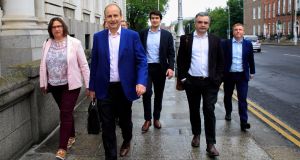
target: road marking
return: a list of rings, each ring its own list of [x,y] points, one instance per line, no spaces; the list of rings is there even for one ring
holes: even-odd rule
[[[300,141],[297,139],[300,139],[300,133],[290,127],[267,111],[260,107],[252,101],[248,99],[247,98],[248,105],[248,109],[251,113],[255,115],[264,122],[270,126],[287,139],[299,147],[300,147]],[[234,91],[233,98],[238,101],[236,91]],[[271,122],[273,121],[277,123],[275,123]],[[268,120],[271,119],[272,121]],[[288,132],[284,131],[287,130]]]
[[[248,99],[247,100],[248,106],[248,110],[253,114],[256,116],[271,127],[287,139],[293,143],[297,146],[300,147],[300,133],[293,129],[270,113],[268,112],[257,104],[252,101]],[[238,101],[236,90],[234,90],[234,94],[233,94],[232,98]],[[223,84],[220,88],[223,90]]]
[[[299,57],[300,59],[300,56],[296,55],[288,54],[282,54],[288,56]]]
[[[271,114],[256,104],[250,100],[247,100],[248,104],[250,104],[250,105],[264,114],[269,117],[277,123],[284,127],[286,129],[293,134],[299,138],[300,138],[300,133],[293,129],[287,125]]]

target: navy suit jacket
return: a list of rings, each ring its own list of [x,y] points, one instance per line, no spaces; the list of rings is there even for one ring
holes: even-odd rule
[[[255,74],[255,67],[254,60],[253,47],[251,42],[247,40],[244,39],[242,43],[242,57],[243,69],[245,74],[246,80],[249,80],[249,74]],[[228,39],[230,40],[224,40],[222,43],[223,50],[225,62],[224,73],[224,79],[226,79],[231,68],[232,62],[232,39]]]
[[[124,92],[128,100],[132,101],[138,98],[136,91],[136,85],[141,84],[145,86],[147,85],[148,72],[147,63],[147,58],[139,37],[138,33],[134,31],[127,29],[122,28],[120,38],[119,53],[118,66],[120,81]],[[107,29],[94,34],[94,39],[93,43],[92,56],[90,77],[89,90],[95,91],[97,99],[103,99],[107,97],[108,88],[110,80],[110,57],[108,31]]]
[[[170,69],[174,70],[175,56],[174,46],[174,42],[173,37],[171,33],[163,29],[161,29],[160,41],[159,50],[159,57],[160,63],[165,71],[168,69]],[[140,36],[143,46],[146,51],[147,48],[147,41],[149,30],[149,28],[140,32]]]

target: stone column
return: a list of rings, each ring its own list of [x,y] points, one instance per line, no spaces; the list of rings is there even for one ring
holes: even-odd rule
[[[40,25],[40,27],[45,28],[47,28],[47,22],[48,22],[45,16],[45,0],[35,0],[35,13],[38,20],[38,25]]]
[[[3,27],[2,25],[2,30],[19,30],[34,29],[39,28],[37,24],[37,19],[35,16],[35,7],[34,0],[2,0],[3,9],[4,11],[4,15],[2,19]]]
[[[11,65],[30,62],[34,60],[40,59],[41,54],[41,50],[43,42],[48,36],[46,23],[43,20],[45,16],[44,5],[44,0],[0,0],[1,6],[2,11],[3,9],[2,26],[0,29],[0,70],[0,76],[13,72],[9,69]]]

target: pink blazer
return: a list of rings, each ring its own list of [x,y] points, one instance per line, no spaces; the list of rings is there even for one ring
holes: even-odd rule
[[[88,88],[90,72],[89,68],[83,48],[80,41],[77,39],[70,36],[67,36],[67,53],[68,73],[68,86],[69,90],[71,90],[79,88],[82,86],[82,77],[83,77],[86,89],[87,88]],[[40,67],[40,87],[45,87],[47,90],[48,79],[47,75],[46,58],[49,49],[52,41],[52,39],[48,39],[48,41],[44,42],[43,47],[41,60]]]

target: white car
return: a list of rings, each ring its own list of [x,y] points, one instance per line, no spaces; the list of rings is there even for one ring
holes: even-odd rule
[[[244,35],[244,39],[251,41],[253,46],[253,50],[256,50],[257,52],[261,52],[261,45],[260,41],[259,41],[257,36],[255,35]]]

